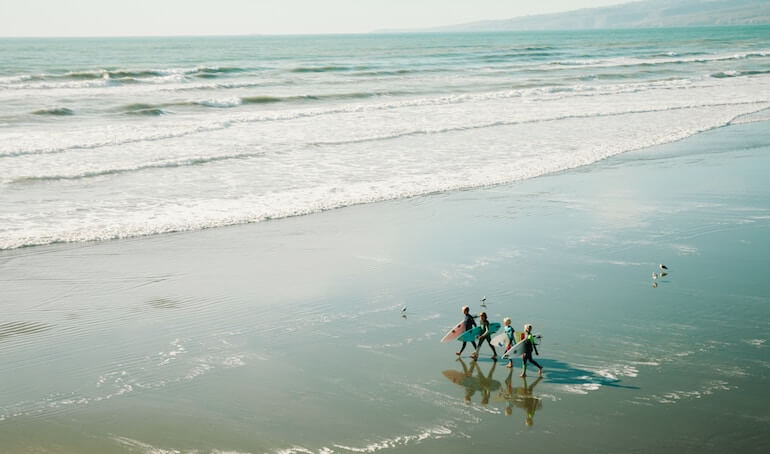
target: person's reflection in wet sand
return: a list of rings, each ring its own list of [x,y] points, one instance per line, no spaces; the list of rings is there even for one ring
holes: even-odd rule
[[[482,399],[481,404],[484,405],[488,404],[491,392],[500,389],[502,385],[500,382],[492,378],[496,365],[494,362],[490,371],[486,374],[482,373],[479,363],[474,360],[469,368],[462,359],[456,360],[462,365],[462,372],[455,370],[446,370],[442,372],[444,376],[454,383],[463,387],[465,392],[464,400],[466,404],[470,404],[472,398],[478,390],[482,392]],[[475,377],[473,370],[477,371]]]
[[[458,358],[458,362],[462,365],[463,371],[464,376],[472,379],[473,370],[477,367],[477,362],[472,362],[470,369],[467,366],[464,361],[460,358]],[[466,404],[470,404],[472,396],[474,395],[476,391],[475,387],[471,386],[464,386],[466,391],[464,400]]]
[[[497,382],[492,379],[497,363],[493,362],[489,372],[485,377],[482,373],[480,367],[476,366],[479,383],[482,393],[482,398],[481,405],[488,405],[491,394],[491,390],[499,388],[499,382]],[[494,385],[497,384],[497,387]]]
[[[511,416],[514,406],[521,408],[526,412],[525,425],[532,426],[535,412],[542,408],[542,401],[533,395],[533,391],[535,387],[544,377],[538,377],[532,384],[528,386],[526,377],[523,378],[523,386],[514,388],[512,384],[512,377],[513,371],[510,369],[508,375],[505,381],[506,386],[501,393],[501,397],[509,403],[505,409],[505,414]]]

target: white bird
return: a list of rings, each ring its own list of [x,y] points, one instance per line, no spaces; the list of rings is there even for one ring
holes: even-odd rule
[[[656,273],[652,273],[652,279],[656,279],[658,278],[658,274]]]
[[[406,312],[407,308],[406,306],[403,306],[401,310],[402,313]]]
[[[659,268],[664,271],[667,271],[668,269],[668,267],[667,266],[663,264],[659,264]]]
[[[485,295],[484,297],[482,297],[480,301],[483,303],[485,303],[486,299]]]

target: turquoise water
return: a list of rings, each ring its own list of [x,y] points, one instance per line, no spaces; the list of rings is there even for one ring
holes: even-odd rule
[[[0,39],[0,245],[0,249],[132,237],[256,222],[359,204],[518,181],[588,164],[624,152],[678,140],[770,108],[770,28],[764,26],[657,30],[463,34],[71,39]]]
[[[482,190],[461,191],[356,207],[254,225],[119,241],[20,249],[0,254],[4,290],[0,345],[0,431],[4,452],[249,453],[461,452],[471,450],[536,449],[541,452],[724,452],[766,452],[768,448],[768,312],[767,249],[770,209],[766,172],[770,165],[768,123],[756,122],[721,128],[670,145],[618,156],[582,169]],[[438,339],[461,318],[460,307],[466,304],[498,321],[509,315],[517,327],[530,322],[544,337],[537,360],[545,367],[545,378],[519,378],[520,363],[511,371],[483,356],[477,363],[456,359],[457,343],[441,344]],[[669,265],[670,274],[653,280],[659,262]]]

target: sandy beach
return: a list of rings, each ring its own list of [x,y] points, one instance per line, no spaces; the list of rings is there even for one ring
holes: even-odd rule
[[[230,453],[463,452],[528,446],[541,452],[767,452],[770,399],[766,390],[770,373],[770,282],[767,278],[770,223],[770,135],[767,121],[718,128],[674,143],[628,153],[578,169],[506,185],[362,205],[262,223],[124,240],[42,246],[0,252],[0,378],[0,451],[4,453]],[[493,322],[509,316],[517,328],[529,322],[544,336],[538,359],[545,367],[545,379],[521,380],[518,360],[512,374],[483,347],[478,364],[454,356],[459,344],[438,342],[459,319],[462,305],[488,312]],[[669,274],[653,279],[660,262],[669,266]]]

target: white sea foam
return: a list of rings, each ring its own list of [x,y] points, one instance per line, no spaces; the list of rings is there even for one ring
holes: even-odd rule
[[[766,341],[766,339],[744,339],[743,342],[756,347],[763,347]]]
[[[371,453],[389,449],[398,448],[433,439],[440,439],[452,435],[452,430],[448,426],[441,425],[425,429],[416,433],[400,435],[390,438],[385,438],[378,441],[357,446],[335,443],[319,448],[310,448],[299,446],[293,446],[276,450],[276,454],[325,454],[350,452],[367,453]]]
[[[730,391],[736,389],[736,386],[730,385],[727,381],[719,380],[711,380],[696,389],[682,390],[675,390],[659,394],[655,394],[648,396],[640,396],[635,399],[645,403],[674,404],[685,400],[700,399],[718,392]]]
[[[4,75],[0,83],[0,120],[14,126],[0,129],[0,213],[0,249],[63,242],[101,240],[200,229],[300,215],[347,206],[446,191],[502,184],[586,165],[620,153],[674,141],[753,116],[753,112],[770,111],[770,75],[731,65],[766,61],[769,54],[763,48],[716,54],[666,55],[667,48],[646,59],[620,55],[611,58],[543,65],[530,60],[513,62],[513,67],[548,74],[541,84],[515,77],[510,84],[499,83],[512,66],[467,66],[451,68],[441,58],[418,68],[394,68],[410,74],[404,79],[365,75],[364,69],[385,64],[312,64],[290,60],[266,64],[267,69],[183,64],[178,67],[99,68],[42,71],[32,74]],[[667,65],[677,63],[677,77],[637,78],[635,65]],[[610,66],[625,74],[615,84],[590,80],[591,66]],[[69,115],[30,115],[42,106],[62,106],[57,112]],[[713,73],[735,70],[734,77],[710,77]],[[471,267],[459,278],[471,282]],[[124,115],[138,110],[148,115]],[[470,267],[488,265],[483,260]]]

